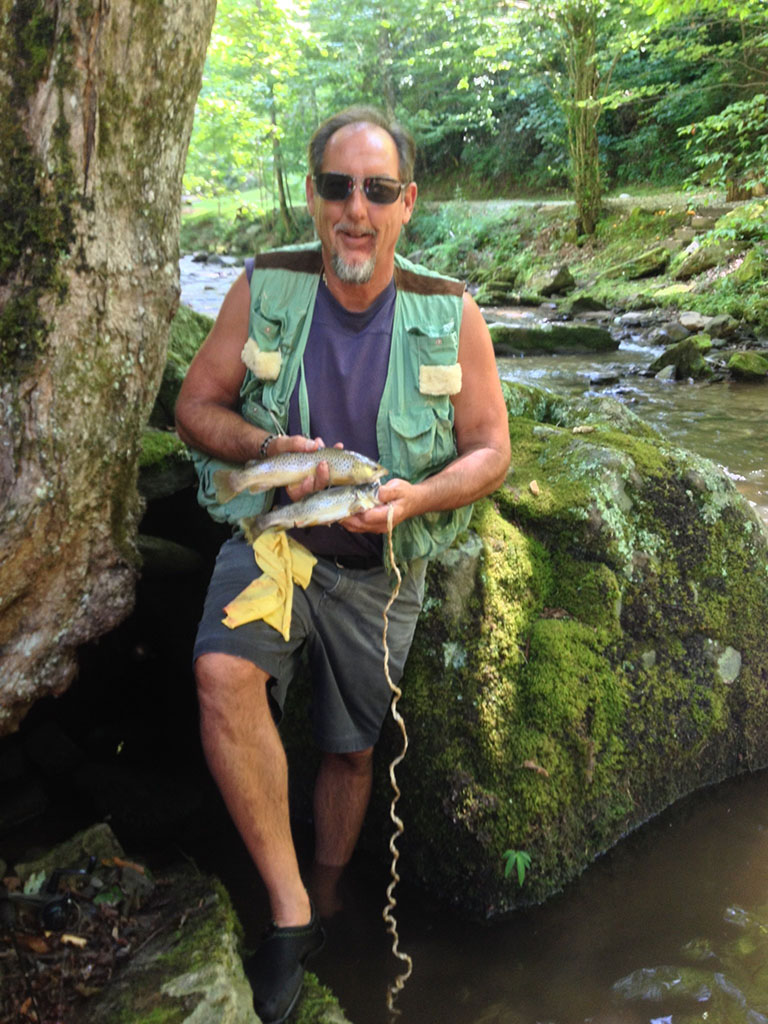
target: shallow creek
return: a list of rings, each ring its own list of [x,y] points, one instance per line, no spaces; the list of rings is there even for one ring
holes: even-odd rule
[[[354,860],[342,886],[343,908],[328,922],[328,943],[311,967],[334,990],[352,1024],[575,1024],[692,1024],[695,1020],[727,1024],[768,1024],[768,773],[763,772],[727,782],[689,797],[633,834],[545,906],[519,911],[504,921],[471,924],[430,905],[402,883],[397,889],[400,947],[413,957],[415,971],[396,1001],[397,1017],[387,1012],[386,989],[399,972],[381,916],[388,873],[360,857]],[[499,360],[500,376],[571,394],[612,394],[679,446],[691,449],[721,464],[760,513],[768,520],[768,386],[662,383],[635,372],[648,365],[658,352],[629,340],[616,352],[602,356],[530,357]],[[210,851],[210,861],[230,887],[250,940],[263,922],[263,907],[253,903],[252,871],[235,839],[224,840]],[[193,282],[182,268],[183,301],[212,316],[234,272],[214,270],[214,283],[200,267]],[[619,377],[618,383],[595,385],[593,379]]]

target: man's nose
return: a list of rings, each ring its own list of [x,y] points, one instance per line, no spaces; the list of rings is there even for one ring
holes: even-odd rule
[[[364,194],[362,181],[355,181],[351,192],[346,199],[346,210],[358,217],[367,215],[367,200]]]

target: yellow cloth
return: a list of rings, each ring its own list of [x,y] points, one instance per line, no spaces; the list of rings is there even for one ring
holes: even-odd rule
[[[290,639],[290,624],[291,620],[294,582],[306,589],[310,581],[316,558],[303,546],[289,537],[284,530],[269,529],[256,538],[252,545],[256,562],[262,570],[263,575],[251,583],[224,608],[226,616],[222,621],[227,626],[233,629],[242,624],[260,618],[279,631],[286,640]]]

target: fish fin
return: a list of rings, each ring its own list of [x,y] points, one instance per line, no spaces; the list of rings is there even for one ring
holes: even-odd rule
[[[221,505],[226,504],[235,497],[237,493],[233,488],[230,479],[232,470],[217,470],[213,475],[212,479],[216,492],[216,496],[217,502]]]

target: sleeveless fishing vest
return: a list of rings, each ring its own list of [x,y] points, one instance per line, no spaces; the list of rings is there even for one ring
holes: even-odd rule
[[[395,254],[396,297],[389,364],[376,426],[380,462],[395,476],[416,483],[439,471],[456,457],[451,396],[461,389],[461,369],[457,361],[464,285],[417,266]],[[320,245],[315,243],[263,253],[256,258],[252,274],[249,337],[241,355],[247,369],[240,393],[240,412],[247,421],[271,433],[286,428],[291,395],[298,381],[302,432],[309,434],[309,404],[303,377],[303,355],[309,332],[322,269]],[[455,510],[427,513],[400,523],[392,534],[396,562],[401,566],[418,557],[433,557],[449,546],[470,521],[471,506]],[[198,500],[214,519],[233,523],[266,510],[272,505],[274,490],[256,495],[244,492],[222,506],[218,503],[212,475],[229,464],[192,450],[199,479]]]

